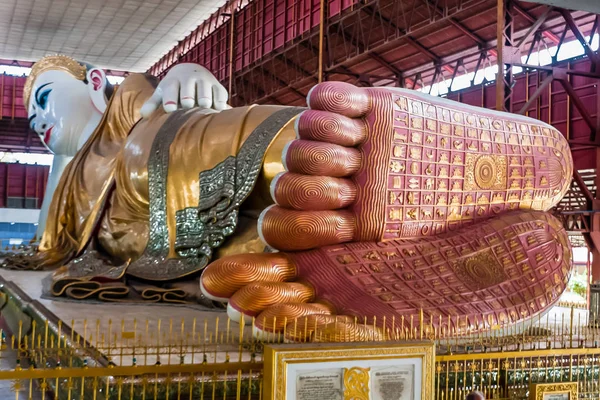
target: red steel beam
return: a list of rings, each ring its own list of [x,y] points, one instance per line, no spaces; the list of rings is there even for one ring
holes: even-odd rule
[[[600,215],[594,213],[591,217],[591,229],[588,229],[589,235],[588,246],[593,255],[593,259],[591,273],[591,279],[595,284],[600,278]],[[592,193],[585,194],[587,200],[588,196],[591,196],[591,205],[588,209],[592,208],[594,210],[600,210],[600,190],[598,190],[600,183],[600,176],[598,172],[600,172],[600,148],[596,148],[596,176],[594,180],[596,187],[596,196],[592,196]],[[600,118],[599,114],[596,118]]]
[[[589,189],[585,183],[579,172],[576,170],[574,170],[573,175],[574,182],[575,182],[581,191],[584,196],[586,200],[588,209],[590,209],[591,208],[594,197]]]
[[[516,47],[521,48],[526,41],[532,36],[530,35],[536,34],[540,28],[546,20],[549,14],[553,11],[553,7],[546,7],[545,12],[536,19],[534,23],[530,26],[526,34],[522,37],[520,39]],[[534,41],[535,44],[535,38]]]
[[[444,57],[442,61],[445,64],[450,64],[455,63],[457,59],[467,59],[475,57],[496,46],[496,40],[490,40],[483,50],[478,46],[464,50],[454,55]],[[415,77],[418,74],[431,73],[434,69],[434,67],[427,65],[423,65],[411,69],[405,72],[405,76]],[[567,71],[568,74],[594,77],[600,77],[596,74],[585,71]],[[557,17],[548,22],[555,26],[560,19],[561,24],[564,21],[562,17]],[[529,29],[524,29],[515,33],[513,37],[518,38],[525,33]],[[534,66],[534,68],[544,70],[551,70],[552,66]],[[520,66],[524,68],[530,68],[533,66],[528,66],[526,65],[513,63],[513,66]],[[496,26],[496,23],[489,25],[485,28],[491,28]],[[586,18],[586,16],[583,16],[577,19]],[[542,29],[546,29],[543,26]]]
[[[591,130],[590,141],[596,141],[596,126],[585,106],[583,102],[574,89],[570,82],[566,79],[559,79],[560,82],[583,119]],[[600,118],[598,115],[597,118]],[[596,100],[599,101],[600,99]]]
[[[276,82],[281,86],[284,86],[300,98],[304,100],[306,96],[298,90],[287,83],[283,80],[272,73],[263,69],[262,68],[262,72],[266,74],[267,77]]]
[[[449,21],[451,24],[477,43],[477,44],[483,48],[486,46],[486,42],[480,37],[461,24],[456,20],[454,18],[450,18]],[[497,51],[494,49],[487,50],[493,57],[497,57]]]
[[[399,36],[404,36],[404,38],[409,44],[428,57],[436,64],[440,64],[441,58],[420,43],[415,38],[410,35],[403,29],[398,26],[392,21],[384,16],[376,10],[371,7],[373,6],[365,6],[363,9],[365,12],[373,17],[382,21],[391,27],[397,32]],[[453,74],[453,69],[448,65],[444,65],[443,68],[449,72]]]
[[[0,65],[12,66],[23,67],[27,68],[32,66],[34,62],[28,61],[11,60],[5,59],[0,59]]]
[[[260,59],[258,59],[251,64],[244,67],[241,71],[237,71],[237,76],[249,73],[251,70],[263,67],[270,60],[278,54],[288,51],[299,45],[312,46],[310,43],[312,33],[307,32],[307,34],[298,38],[299,40],[292,41],[287,45],[277,51],[277,54],[266,54]],[[362,4],[362,5],[355,7],[352,11],[345,13],[340,17],[334,17],[335,20],[340,21],[351,16],[356,16],[366,5]],[[469,8],[483,3],[474,0],[463,4],[461,11],[465,11]],[[348,58],[347,60],[338,63],[334,66],[330,66],[330,69],[335,69],[352,60],[352,58]],[[448,18],[457,11],[453,11],[452,13],[446,13],[447,15],[435,22],[440,22]],[[453,72],[453,70],[450,65],[444,65],[443,67],[445,70]],[[426,29],[425,24],[414,31],[420,31]],[[405,35],[394,39],[399,41],[405,39]],[[385,78],[396,81],[397,80],[397,76]],[[285,90],[285,88],[281,88],[272,94]],[[403,74],[404,79],[410,79]],[[307,44],[304,42],[310,42]]]
[[[575,22],[572,16],[568,10],[561,9],[560,11],[567,24],[578,40],[583,47],[586,54],[594,64],[598,65],[599,63],[598,55],[591,49],[591,47],[585,39],[579,28]]]
[[[542,94],[553,81],[555,77],[550,73],[538,87],[536,90],[531,96],[527,102],[526,102],[518,113],[518,114],[525,115],[533,103],[537,101],[538,97]]]
[[[486,46],[486,41],[457,20],[453,17],[448,19],[448,22],[463,33],[477,44],[482,47],[482,48]],[[442,8],[432,2],[432,0],[425,0],[426,4],[431,7],[440,15],[444,18],[444,12]],[[497,51],[492,49],[488,51],[492,56],[497,57]]]
[[[255,63],[244,68],[247,70],[240,74],[244,74],[255,68],[260,68],[260,66],[264,64],[274,57],[281,56],[283,50],[279,50],[277,54],[272,55],[268,54],[265,55],[262,60],[258,59]],[[298,41],[294,42],[290,42],[290,46],[285,46],[284,48],[286,52],[293,48],[294,46],[298,45],[299,42],[305,45],[307,44],[303,42],[310,41],[311,34],[310,32]],[[446,61],[442,58],[442,65],[446,71],[454,71],[451,65],[454,65],[456,62],[456,58],[450,57],[445,57],[446,60],[453,59],[453,61]],[[304,78],[300,78],[300,80],[296,80],[294,77],[294,82],[304,82],[305,84],[306,79],[314,79],[311,72],[311,76],[304,74],[308,77]],[[280,89],[271,90],[274,88],[269,89],[271,96],[287,89],[284,87]],[[451,13],[443,13],[447,14],[435,22],[440,22],[443,20],[449,20]],[[485,51],[493,50],[493,40],[486,45]],[[391,76],[386,78],[387,79],[395,81],[397,78],[398,74],[394,73],[395,76]],[[358,7],[353,13],[359,12],[364,6],[362,7]],[[343,62],[347,63],[351,62],[353,58],[351,57]],[[405,71],[402,79],[407,79],[408,77]],[[376,60],[379,64],[384,65],[380,61],[386,61],[384,58],[378,61]],[[393,39],[400,41],[406,37],[400,37],[397,39]],[[376,52],[379,46],[377,46],[372,49]],[[540,29],[549,29],[547,25]],[[481,50],[479,49],[475,52],[480,54]],[[416,32],[419,31],[423,28],[417,28]],[[341,62],[336,66],[338,67],[343,64]],[[547,23],[551,25],[551,20]],[[414,35],[414,31],[410,33]],[[312,44],[308,43],[309,47]],[[390,21],[388,18],[386,21]],[[559,20],[562,21],[562,18]],[[392,65],[388,63],[389,65],[394,66]],[[334,67],[332,71],[335,69]]]
[[[532,16],[524,9],[518,4],[516,2],[514,3],[513,4],[513,8],[521,15],[531,23],[534,24],[536,20],[533,16]],[[555,44],[558,44],[560,41],[558,37],[550,31],[544,30],[541,33]]]
[[[374,52],[370,52],[369,55],[370,57],[384,67],[389,70],[397,76],[402,76],[403,72],[400,69],[386,61],[383,57],[378,54]]]
[[[368,55],[372,59],[377,62],[382,66],[390,71],[396,75],[402,75],[402,71],[388,62],[381,56],[373,50],[367,50],[365,45],[359,40],[355,38],[352,34],[347,32],[343,27],[340,27],[341,35],[347,40],[355,47],[359,50],[360,53]]]

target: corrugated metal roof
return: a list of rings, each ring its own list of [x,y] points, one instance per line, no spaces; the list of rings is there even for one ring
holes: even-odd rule
[[[3,0],[0,4],[0,59],[36,60],[48,54],[61,53],[106,68],[130,71],[145,71],[165,53],[174,46],[223,4],[225,0],[18,0]]]

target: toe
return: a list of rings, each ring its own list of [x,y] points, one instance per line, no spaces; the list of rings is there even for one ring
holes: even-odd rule
[[[304,303],[312,301],[314,297],[314,290],[309,286],[301,283],[293,282],[263,282],[249,284],[237,291],[229,300],[228,308],[245,316],[251,317],[256,317],[264,310],[277,304],[286,303]]]
[[[351,321],[349,317],[341,320],[337,320],[324,325],[320,331],[318,330],[313,333],[312,341],[317,342],[353,342],[376,341],[384,340],[384,334],[380,327],[368,324],[360,324],[356,319]]]
[[[302,139],[331,143],[343,146],[353,147],[363,142],[367,136],[367,127],[362,120],[350,118],[342,115],[324,111],[314,110],[306,110],[298,118],[296,125],[296,132],[298,137]]]
[[[282,282],[295,279],[295,268],[293,264],[286,255],[279,253],[261,253],[257,254],[244,254],[225,257],[214,262],[205,269],[200,280],[201,289],[204,295],[209,298],[216,301],[225,301],[237,291],[247,285],[254,282]]]
[[[283,173],[273,180],[271,193],[274,200],[279,206],[290,209],[303,210],[333,210],[347,207],[353,203],[356,197],[356,186],[352,181],[348,179],[320,176],[314,176],[291,173]]]
[[[278,304],[268,308],[261,312],[255,319],[255,325],[258,329],[271,332],[283,332],[289,322],[298,330],[298,326],[293,322],[300,318],[306,317],[310,315],[331,315],[333,310],[328,305],[317,303],[289,303],[287,304]]]
[[[357,149],[345,147],[335,144],[306,140],[294,140],[288,144],[284,150],[283,159],[284,165],[288,171],[293,172],[310,175],[320,175],[336,177],[340,177],[349,176],[357,172],[361,164],[361,154]]]
[[[327,111],[338,113],[351,118],[363,116],[369,111],[370,103],[367,91],[350,84],[339,82],[324,82],[313,87],[309,93],[307,100],[308,104],[311,109]]]
[[[384,336],[382,330],[376,326],[364,323],[360,323],[358,319],[348,316],[317,314],[304,317],[300,317],[287,324],[285,331],[285,339],[292,341],[301,342],[307,341],[316,342],[345,342],[368,341],[376,341],[383,340]]]
[[[306,211],[290,210],[277,206],[272,206],[263,211],[258,222],[258,232],[263,242],[276,249],[286,251],[292,251],[305,250],[321,246],[353,241],[355,225],[353,213],[347,210],[331,211]]]

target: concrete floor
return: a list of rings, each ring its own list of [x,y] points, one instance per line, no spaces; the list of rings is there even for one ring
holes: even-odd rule
[[[82,302],[59,301],[42,298],[42,281],[50,272],[0,270],[0,275],[7,281],[11,281],[28,294],[31,299],[37,300],[66,324],[72,326],[75,332],[88,340],[91,345],[99,349],[117,365],[131,365],[133,357],[119,350],[124,347],[129,349],[136,348],[136,360],[138,364],[154,364],[157,360],[157,348],[161,349],[159,357],[161,363],[180,363],[182,353],[186,362],[201,362],[203,357],[203,344],[209,345],[217,341],[223,344],[214,352],[215,346],[207,346],[212,350],[207,352],[208,362],[215,360],[224,361],[228,354],[231,360],[237,360],[240,329],[238,324],[229,322],[225,310],[204,311],[184,306],[119,304],[104,303],[98,304]],[[251,338],[251,329],[244,329],[243,338]],[[244,359],[249,359],[250,355],[245,353]],[[192,342],[196,345],[194,351],[191,346]]]

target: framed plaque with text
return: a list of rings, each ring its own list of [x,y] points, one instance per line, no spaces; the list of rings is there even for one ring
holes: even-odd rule
[[[342,400],[346,398],[361,400],[429,400],[433,399],[435,351],[433,342],[373,342],[369,343],[285,344],[265,345],[264,356],[264,376],[265,400]]]
[[[530,384],[529,400],[576,400],[578,397],[578,384],[575,382],[560,382],[556,383],[546,383]]]

